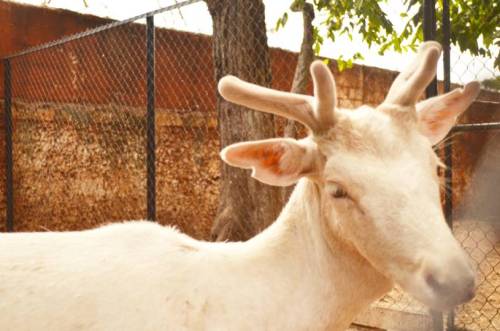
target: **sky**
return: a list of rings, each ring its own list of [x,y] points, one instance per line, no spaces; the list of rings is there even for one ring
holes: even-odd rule
[[[163,7],[171,5],[182,0],[63,0],[18,0],[14,2],[38,5],[46,4],[50,7],[67,9],[73,11],[121,20]],[[398,71],[402,70],[412,57],[410,54],[401,54],[394,52],[387,52],[382,56],[378,55],[376,47],[371,49],[356,36],[352,41],[345,37],[332,42],[326,39],[321,51],[321,55],[329,58],[348,57],[358,50],[365,59],[355,62],[361,64]],[[266,7],[266,22],[268,29],[268,38],[270,46],[296,51],[300,49],[302,34],[302,17],[300,13],[291,14],[285,27],[276,32],[273,28],[277,20],[289,7],[291,0],[263,0]],[[212,34],[212,26],[211,19],[205,4],[201,2],[156,16],[155,23],[159,26],[167,27],[207,34]],[[499,71],[493,69],[493,60],[462,54],[456,49],[452,49],[451,54],[452,82],[463,83],[473,80],[483,80],[500,75]],[[395,24],[396,29],[400,29],[404,23],[399,15],[407,10],[400,1],[388,0],[380,6]],[[438,71],[438,78],[442,79],[443,74],[442,69]],[[441,62],[438,68],[442,68]]]

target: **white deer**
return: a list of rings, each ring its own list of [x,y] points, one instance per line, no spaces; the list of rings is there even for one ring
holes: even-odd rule
[[[224,98],[239,104],[299,121],[311,130],[310,136],[301,140],[280,138],[232,145],[221,151],[224,161],[238,167],[253,169],[253,178],[272,185],[298,184],[281,214],[271,226],[247,242],[208,243],[195,240],[171,228],[144,221],[115,224],[88,231],[60,233],[21,233],[0,235],[0,330],[68,330],[345,330],[361,310],[397,284],[431,308],[446,310],[470,299],[474,294],[474,273],[465,254],[446,225],[440,205],[437,171],[438,159],[431,147],[446,135],[458,114],[465,110],[479,92],[478,83],[471,83],[461,89],[418,103],[417,99],[434,76],[441,48],[436,42],[426,42],[420,49],[416,60],[397,77],[384,103],[374,109],[365,106],[355,110],[337,109],[333,77],[324,63],[316,62],[310,67],[314,83],[314,97],[270,90],[227,76],[220,81],[219,90]]]

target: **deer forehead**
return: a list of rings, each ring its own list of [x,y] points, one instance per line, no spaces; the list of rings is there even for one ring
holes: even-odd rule
[[[400,121],[389,114],[381,111],[376,110],[368,106],[363,106],[357,109],[353,110],[340,109],[336,110],[337,121],[334,127],[330,129],[327,133],[317,139],[318,146],[326,155],[348,151],[355,151],[370,155],[375,155],[379,156],[384,155],[390,156],[395,154],[399,154],[404,150],[415,148],[428,150],[431,146],[418,131],[418,124],[413,125]]]
[[[325,179],[329,180],[342,179],[349,182],[361,182],[369,180],[379,181],[386,184],[390,182],[398,183],[402,180],[411,187],[418,185],[422,178],[426,176],[434,180],[435,170],[438,159],[427,139],[420,134],[416,125],[412,126],[403,125],[387,114],[368,107],[362,107],[356,110],[339,110],[338,122],[327,134],[317,139],[318,149],[326,156],[325,173]]]
[[[324,169],[324,178],[328,181],[339,182],[348,186],[355,185],[359,187],[388,190],[392,187],[396,190],[404,189],[410,191],[416,191],[424,184],[437,182],[437,178],[435,174],[435,165],[430,158],[424,160],[416,158],[409,152],[406,151],[397,157],[378,157],[374,155],[363,155],[356,152],[340,154],[336,157],[329,158],[326,163]]]

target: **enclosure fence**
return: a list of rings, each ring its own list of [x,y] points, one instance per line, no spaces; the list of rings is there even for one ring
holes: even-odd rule
[[[219,135],[216,110],[216,88],[210,31],[192,31],[195,21],[212,21],[203,0],[188,0],[126,20],[113,22],[3,58],[4,74],[4,112],[6,163],[6,202],[5,231],[41,231],[82,229],[109,222],[131,219],[146,219],[167,225],[174,218],[178,227],[198,238],[209,239],[211,223],[216,214],[219,191]],[[462,169],[457,160],[470,151],[467,146],[484,149],[485,158],[471,162],[487,168],[487,174],[499,173],[498,166],[500,115],[498,93],[490,90],[491,97],[475,104],[475,112],[455,127],[440,148],[447,167],[442,175],[445,180],[444,204],[446,217],[456,236],[478,266],[478,294],[472,302],[444,315],[433,313],[434,329],[499,330],[500,323],[500,230],[497,226],[499,215],[478,215],[483,219],[492,218],[487,222],[477,221],[477,211],[459,207],[470,188],[469,177],[457,177],[458,171],[472,175],[472,169]],[[394,75],[363,67],[356,67],[341,73],[335,72],[341,106],[349,108],[382,101]],[[444,52],[444,81],[428,89],[428,96],[435,95],[441,85],[443,91],[450,91],[453,82],[463,84],[475,72],[488,68],[479,59],[475,62],[449,50],[449,22],[445,17]],[[269,49],[273,88],[290,90],[296,54],[277,49]],[[399,291],[395,291],[374,305],[380,308],[405,311],[428,316],[427,309]],[[424,26],[426,39],[435,39],[434,1],[425,1]],[[365,94],[362,89],[374,79],[381,90]],[[190,32],[171,28],[178,25],[183,26]],[[196,19],[188,14],[197,9]]]

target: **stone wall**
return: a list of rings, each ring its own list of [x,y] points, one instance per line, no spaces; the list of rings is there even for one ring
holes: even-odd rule
[[[145,109],[141,108],[84,107],[72,104],[45,104],[41,107],[28,103],[15,102],[13,106],[14,122],[14,165],[15,227],[16,231],[74,230],[93,227],[103,223],[135,219],[144,219],[146,215],[146,194]],[[176,225],[184,231],[198,238],[208,238],[211,224],[217,206],[219,166],[218,153],[218,137],[214,118],[210,118],[199,112],[173,113],[160,109],[157,113],[157,215],[160,223]]]

